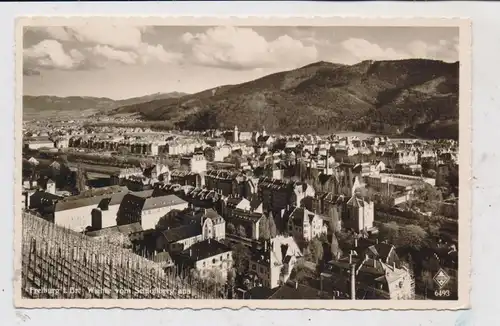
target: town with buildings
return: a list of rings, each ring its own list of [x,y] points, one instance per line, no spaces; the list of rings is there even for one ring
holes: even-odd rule
[[[458,300],[459,196],[458,89],[458,28],[407,28],[369,27],[364,40],[358,27],[303,28],[288,26],[233,27],[177,26],[120,27],[104,25],[91,29],[79,26],[26,28],[23,38],[23,91],[22,156],[17,162],[19,184],[16,206],[22,222],[22,253],[21,294],[28,299],[128,299],[327,300]],[[406,42],[416,37],[427,40],[433,55],[410,52],[421,45]],[[380,56],[372,55],[373,49],[380,49]]]
[[[164,132],[141,128],[113,128],[70,121],[46,122],[37,121],[24,123],[22,203],[24,214],[91,242],[99,242],[108,250],[119,249],[175,275],[207,283],[214,298],[242,299],[440,299],[434,293],[440,288],[433,277],[443,270],[451,296],[456,295],[456,282],[458,235],[458,179],[457,142],[450,140],[392,139],[385,136],[347,135],[288,135],[270,134],[265,130],[239,131],[236,124],[232,130],[209,130],[205,132]],[[92,260],[90,252],[85,259]]]

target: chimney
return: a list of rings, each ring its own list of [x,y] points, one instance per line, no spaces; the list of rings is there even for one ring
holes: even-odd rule
[[[356,274],[355,265],[353,264],[351,264],[351,300],[355,300],[356,288],[356,283],[355,285],[356,279],[355,272]]]
[[[357,248],[358,246],[358,239],[359,238],[355,237],[354,242],[354,247]]]
[[[268,248],[268,244],[267,240],[264,240],[264,249],[267,253]]]
[[[295,281],[295,289],[298,289],[298,283],[299,282]]]

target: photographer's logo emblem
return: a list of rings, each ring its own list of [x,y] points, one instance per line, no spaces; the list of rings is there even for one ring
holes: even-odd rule
[[[434,280],[439,287],[440,288],[444,287],[449,281],[450,279],[449,275],[442,269],[440,269],[434,277]]]

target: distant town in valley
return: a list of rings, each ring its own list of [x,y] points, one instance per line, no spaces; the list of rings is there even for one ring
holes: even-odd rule
[[[118,100],[99,97],[23,96],[22,198],[22,295],[31,299],[112,299],[189,299],[458,300],[458,220],[459,216],[458,107],[458,64],[436,60],[410,59],[406,60],[366,61],[350,65],[320,61],[293,70],[274,73],[245,83],[220,86],[192,94],[169,92]]]

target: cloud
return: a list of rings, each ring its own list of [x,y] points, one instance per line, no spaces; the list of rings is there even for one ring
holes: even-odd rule
[[[67,27],[75,40],[85,43],[91,43],[99,45],[105,45],[119,49],[137,49],[142,43],[142,34],[143,28],[134,26],[123,25],[117,26],[118,25],[94,24],[85,24],[87,25]]]
[[[32,69],[24,67],[23,70],[23,75],[26,76],[39,76],[41,74],[40,71],[36,70],[37,69]]]
[[[459,51],[457,42],[455,39],[449,40],[442,39],[434,43],[428,43],[420,40],[416,40],[409,43],[407,48],[410,55],[417,58],[432,59],[437,59],[449,62],[453,62],[458,60]]]
[[[136,50],[119,50],[107,45],[97,45],[86,50],[92,55],[87,58],[90,62],[94,62],[94,66],[102,67],[105,63],[103,59],[116,62],[127,65],[146,64],[153,62],[170,63],[178,61],[182,58],[182,54],[167,52],[162,45],[153,45],[142,43]]]
[[[95,55],[103,57],[109,60],[117,61],[118,62],[131,65],[136,63],[138,59],[138,55],[136,53],[128,51],[117,50],[109,46],[105,45],[98,45],[90,49],[90,52]]]
[[[370,42],[364,39],[356,38],[350,38],[340,43],[341,47],[354,57],[352,59],[356,62],[366,60],[390,60],[399,59],[407,55],[403,52],[400,52],[390,47],[388,48],[383,48],[376,44]]]
[[[151,45],[149,44],[143,43],[138,50],[138,52],[143,63],[147,64],[149,62],[156,60],[164,63],[168,63],[175,62],[183,58],[182,54],[173,52],[169,52],[165,50],[163,46],[159,44],[155,45]]]
[[[190,46],[190,57],[192,61],[200,65],[220,67],[231,69],[251,69],[269,67],[295,67],[299,65],[309,63],[317,58],[317,50],[315,46],[306,46],[302,42],[287,35],[283,35],[272,41],[269,41],[250,28],[245,28],[225,26],[221,27],[210,28],[206,32],[196,34],[186,33],[181,36],[181,41]]]
[[[30,27],[29,29],[36,32],[40,32],[57,41],[74,41],[96,45],[107,45],[115,48],[124,49],[138,48],[142,42],[142,33],[148,31],[147,27],[105,24],[94,24],[89,24],[73,26],[58,26]]]
[[[340,43],[341,50],[347,53],[343,58],[345,63],[354,63],[365,60],[394,60],[414,58],[441,60],[451,62],[458,60],[458,53],[455,39],[449,40],[440,40],[435,43],[430,43],[419,40],[414,40],[406,44],[403,44],[397,48],[393,47],[383,47],[379,45],[360,38],[350,38]]]
[[[67,28],[59,26],[47,26],[49,27],[44,27],[45,32],[52,38],[57,40],[64,41],[68,41],[72,40],[72,35],[70,31],[69,32]]]
[[[34,32],[42,33],[51,38],[43,41],[48,45],[55,48],[50,51],[58,55],[50,63],[45,60],[30,61],[30,64],[41,68],[70,69],[78,67],[82,69],[95,68],[103,68],[110,61],[128,65],[143,64],[154,62],[166,63],[175,62],[182,58],[181,54],[167,51],[161,44],[150,44],[143,42],[141,35],[154,33],[154,28],[147,26],[120,26],[100,24],[89,24],[84,26],[54,27],[56,26],[31,28]],[[78,48],[65,53],[62,45]],[[33,49],[26,49],[28,57],[34,58]],[[75,64],[71,61],[82,64]],[[36,49],[39,53],[41,49]]]
[[[55,40],[45,40],[24,50],[23,56],[27,67],[33,66],[46,68],[59,69],[74,69],[82,63],[83,59],[83,55],[79,50],[74,49],[69,52],[65,51],[61,43]]]

